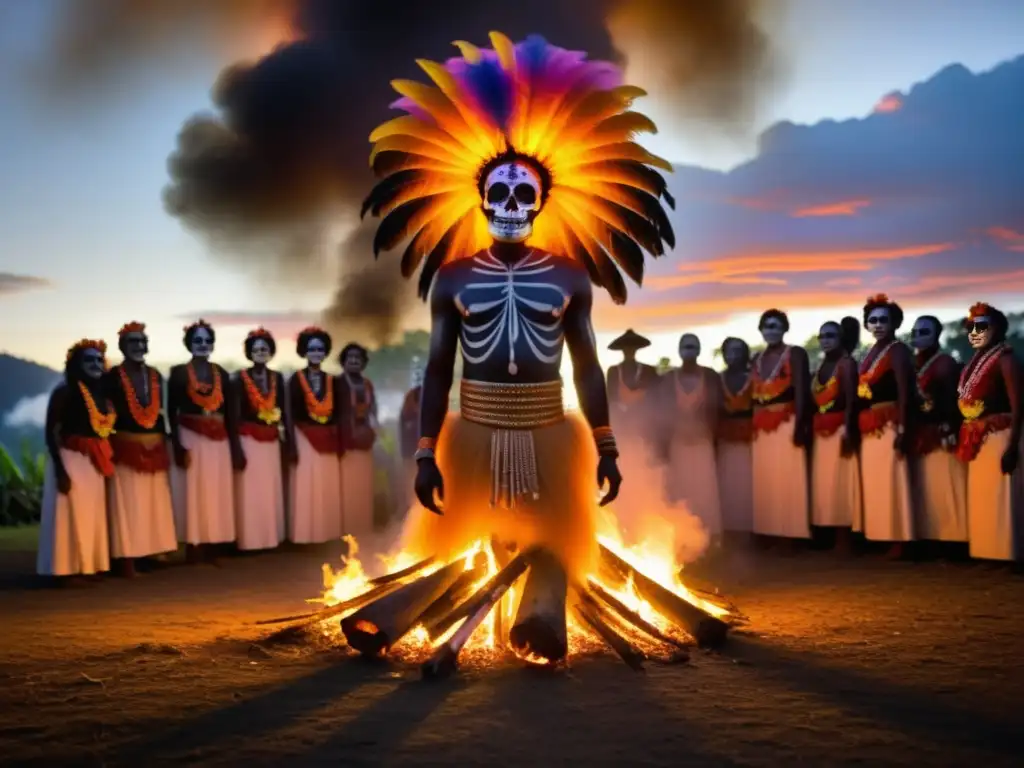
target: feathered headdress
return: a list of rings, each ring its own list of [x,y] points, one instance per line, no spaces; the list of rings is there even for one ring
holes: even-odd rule
[[[77,353],[85,349],[96,349],[101,355],[106,356],[107,346],[104,340],[83,338],[73,344],[67,351],[65,361],[65,365],[69,364]]]
[[[588,61],[585,54],[556,47],[535,35],[516,45],[499,32],[489,34],[493,49],[482,49],[461,40],[454,43],[462,55],[443,64],[418,60],[434,86],[398,79],[391,86],[403,97],[391,105],[408,113],[383,124],[372,133],[371,166],[380,180],[363,204],[363,212],[382,217],[374,242],[375,256],[411,238],[402,258],[401,271],[408,278],[422,265],[418,294],[426,299],[434,274],[447,260],[476,254],[491,243],[482,206],[483,171],[498,160],[520,159],[541,171],[543,205],[528,243],[540,249],[576,258],[586,265],[594,283],[605,287],[617,303],[625,302],[626,287],[619,269],[640,285],[644,268],[644,251],[657,258],[674,245],[674,236],[661,200],[674,207],[663,177],[652,166],[672,171],[670,163],[643,150],[634,140],[636,133],[657,131],[650,119],[628,108],[645,91],[622,83],[621,70],[609,62]]]

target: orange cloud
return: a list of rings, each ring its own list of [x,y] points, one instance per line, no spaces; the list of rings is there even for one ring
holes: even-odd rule
[[[825,282],[825,287],[844,287],[859,286],[863,282],[861,278],[851,277],[846,277],[842,278],[838,278],[829,280]]]
[[[749,276],[754,283],[785,284],[786,282],[763,277],[767,274],[823,272],[867,272],[876,267],[878,262],[920,257],[945,252],[956,247],[956,243],[924,244],[897,248],[775,253],[754,253],[747,255],[731,255],[713,261],[685,262],[679,265],[679,271],[698,274],[671,276],[656,276],[645,279],[645,286],[658,290],[666,290],[700,284],[715,283],[727,284]]]
[[[1008,227],[996,226],[987,229],[986,232],[990,237],[1004,244],[1006,250],[1017,252],[1024,252],[1024,234]]]
[[[883,97],[876,105],[873,110],[874,113],[879,114],[892,113],[900,110],[903,106],[903,100],[901,96],[898,92],[893,92]]]
[[[808,207],[798,209],[791,214],[794,218],[815,217],[850,216],[857,215],[859,210],[870,205],[872,201],[864,199],[857,199],[847,201]]]

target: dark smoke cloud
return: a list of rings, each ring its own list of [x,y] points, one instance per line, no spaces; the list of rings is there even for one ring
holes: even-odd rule
[[[453,38],[486,43],[488,31],[496,28],[516,39],[538,32],[560,46],[587,50],[592,57],[623,61],[623,49],[656,51],[657,67],[645,67],[654,82],[644,83],[660,101],[719,124],[735,124],[749,117],[756,89],[770,70],[770,43],[758,23],[761,4],[750,0],[519,0],[515,3],[484,4],[476,0],[448,0],[443,4],[397,0],[266,0],[262,2],[209,0],[108,0],[91,4],[108,8],[95,16],[79,37],[63,38],[77,71],[88,71],[91,61],[117,54],[136,55],[140,42],[151,43],[204,22],[224,29],[255,24],[261,14],[290,18],[296,41],[280,47],[253,64],[236,64],[223,72],[213,90],[215,113],[195,116],[184,124],[169,162],[171,181],[164,193],[167,210],[221,251],[265,269],[268,265],[306,281],[323,280],[322,266],[313,256],[373,184],[368,167],[368,133],[389,116],[388,105],[395,97],[387,82],[395,77],[421,77],[414,58],[443,59],[453,54]],[[339,335],[378,344],[393,336],[415,300],[390,256],[375,264],[368,244],[370,227],[363,225],[340,244],[341,282],[325,318]]]

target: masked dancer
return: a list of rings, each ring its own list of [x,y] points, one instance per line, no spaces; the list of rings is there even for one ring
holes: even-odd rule
[[[227,372],[219,365],[209,360],[215,345],[215,329],[202,319],[184,328],[183,343],[192,355],[188,363],[172,367],[169,378],[168,409],[175,466],[172,483],[178,538],[186,543],[190,561],[215,559],[215,545],[235,542],[236,531],[234,511],[233,472],[245,470],[245,458],[240,445],[235,418],[237,410],[231,401],[233,396]]]
[[[699,518],[710,535],[715,538],[723,532],[714,441],[721,402],[721,382],[716,372],[697,363],[701,348],[699,338],[690,332],[682,335],[678,346],[682,365],[663,377],[663,407],[658,409],[669,430],[669,498],[684,501],[691,512]]]
[[[955,457],[955,450],[961,419],[956,399],[960,367],[951,356],[941,351],[940,344],[942,325],[934,316],[922,316],[915,321],[911,334],[917,385],[917,411],[910,463],[919,539],[936,542],[968,542],[967,507],[967,467]]]
[[[234,381],[234,401],[237,405],[239,438],[246,461],[246,470],[235,475],[235,515],[238,549],[243,550],[262,550],[276,548],[285,539],[285,499],[282,475],[282,438],[290,437],[290,430],[286,430],[285,409],[286,396],[283,376],[267,366],[276,353],[276,343],[272,333],[261,327],[250,332],[244,342],[244,354],[253,365],[240,371]]]
[[[340,441],[335,403],[336,389],[334,377],[320,368],[332,349],[332,339],[324,329],[310,326],[299,333],[296,350],[298,356],[306,359],[306,367],[292,375],[288,383],[291,420],[294,426],[294,448],[287,449],[291,468],[289,475],[289,540],[300,544],[322,543],[339,539],[343,535],[340,466]]]
[[[748,538],[753,526],[753,484],[752,471],[753,407],[750,365],[751,357],[749,346],[741,339],[729,337],[722,344],[721,351],[726,367],[719,375],[722,390],[720,400],[721,406],[717,426],[716,463],[723,529],[726,537]]]
[[[363,374],[369,359],[368,351],[358,344],[349,343],[338,356],[344,372],[337,382],[341,449],[341,483],[344,533],[358,537],[372,535],[374,520],[375,474],[373,449],[378,431],[377,402],[372,382]]]
[[[914,366],[910,350],[895,337],[903,321],[903,310],[883,293],[869,298],[863,309],[864,323],[875,342],[859,365],[858,387],[864,518],[863,533],[868,540],[892,543],[888,556],[895,558],[903,556],[904,543],[914,539],[914,532],[907,458],[910,441],[908,434],[913,426],[911,409],[916,395]]]
[[[169,476],[170,457],[164,413],[164,379],[158,371],[146,365],[148,342],[144,323],[132,322],[124,325],[118,332],[118,346],[124,357],[123,362],[106,373],[106,391],[117,412],[117,431],[111,435],[115,473],[110,482],[109,516],[111,557],[117,559],[122,575],[133,576],[137,559],[175,551],[177,546]]]
[[[978,303],[971,307],[964,324],[974,353],[960,375],[958,390],[958,405],[963,418],[957,449],[959,458],[968,464],[968,528],[971,556],[978,559],[1012,561],[1020,558],[1019,542],[1021,519],[1024,509],[1024,482],[1018,469],[1022,422],[1020,366],[1007,342],[1008,322],[1005,314],[988,304]]]
[[[769,309],[760,317],[759,328],[766,347],[753,358],[752,367],[754,410],[753,418],[754,440],[753,445],[754,533],[785,539],[805,539],[810,537],[808,458],[812,414],[810,408],[809,364],[806,352],[802,347],[785,344],[784,338],[789,329],[788,315],[777,309]]]
[[[857,401],[858,369],[852,355],[859,342],[861,327],[856,318],[844,318],[842,323],[830,321],[821,326],[818,337],[822,353],[822,359],[812,379],[812,394],[816,410],[813,416],[814,434],[812,452],[812,482],[811,486],[812,522],[815,526],[836,529],[836,548],[847,552],[851,544],[849,534],[856,524],[859,528],[861,516],[861,482],[858,455],[859,441]]]
[[[72,346],[66,354],[64,381],[51,393],[46,416],[46,438],[49,456],[44,485],[36,571],[41,575],[57,577],[76,577],[95,574],[109,570],[109,556],[106,479],[114,475],[113,452],[108,440],[115,427],[116,413],[113,404],[106,400],[102,380],[105,369],[106,343],[100,340],[83,339]],[[65,578],[63,583],[74,583],[77,578]]]
[[[442,65],[420,62],[438,89],[397,80],[395,86],[405,97],[397,104],[409,113],[376,130],[372,166],[383,178],[364,205],[383,218],[376,236],[376,250],[388,250],[412,236],[401,265],[406,276],[422,265],[419,294],[430,299],[432,322],[430,353],[424,383],[416,492],[423,506],[444,516],[412,515],[407,533],[411,548],[444,555],[457,553],[473,540],[490,535],[525,546],[536,543],[552,554],[552,568],[531,568],[511,635],[530,638],[517,651],[542,653],[552,661],[564,654],[564,641],[540,630],[547,607],[565,603],[565,581],[554,577],[557,568],[591,567],[595,555],[596,487],[609,486],[603,502],[614,500],[621,482],[603,372],[599,365],[591,322],[592,282],[607,289],[620,304],[627,295],[620,267],[636,281],[644,269],[644,249],[658,256],[675,241],[658,197],[665,194],[665,180],[648,166],[672,167],[632,142],[634,132],[653,128],[648,118],[625,110],[641,91],[621,84],[618,68],[553,46],[536,35],[519,44],[492,32],[493,51],[457,42],[463,55]],[[563,348],[568,346],[582,416],[563,411],[561,368]],[[458,348],[463,360],[459,415],[447,413]]]

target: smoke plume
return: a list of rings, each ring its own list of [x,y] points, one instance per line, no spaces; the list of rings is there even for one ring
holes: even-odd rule
[[[475,0],[448,0],[442,5],[404,0],[147,0],[98,0],[70,4],[59,38],[57,70],[81,76],[193,41],[196,34],[264,37],[272,33],[285,42],[257,61],[232,65],[221,74],[213,89],[214,113],[193,116],[184,123],[169,161],[170,182],[163,197],[168,211],[234,261],[262,271],[269,269],[319,287],[326,276],[321,261],[310,256],[326,246],[339,248],[340,284],[324,319],[345,337],[379,344],[393,335],[417,301],[390,257],[374,265],[365,226],[339,238],[339,224],[353,224],[353,208],[373,184],[368,166],[369,132],[389,116],[388,105],[395,97],[387,81],[402,77],[420,78],[415,58],[441,60],[453,54],[453,38],[486,43],[488,30],[498,29],[516,39],[538,32],[560,46],[587,50],[592,57],[629,62],[634,81],[681,116],[697,117],[717,130],[747,123],[760,88],[773,71],[770,43],[760,23],[763,4],[752,0],[520,0],[516,3],[485,4]]]

